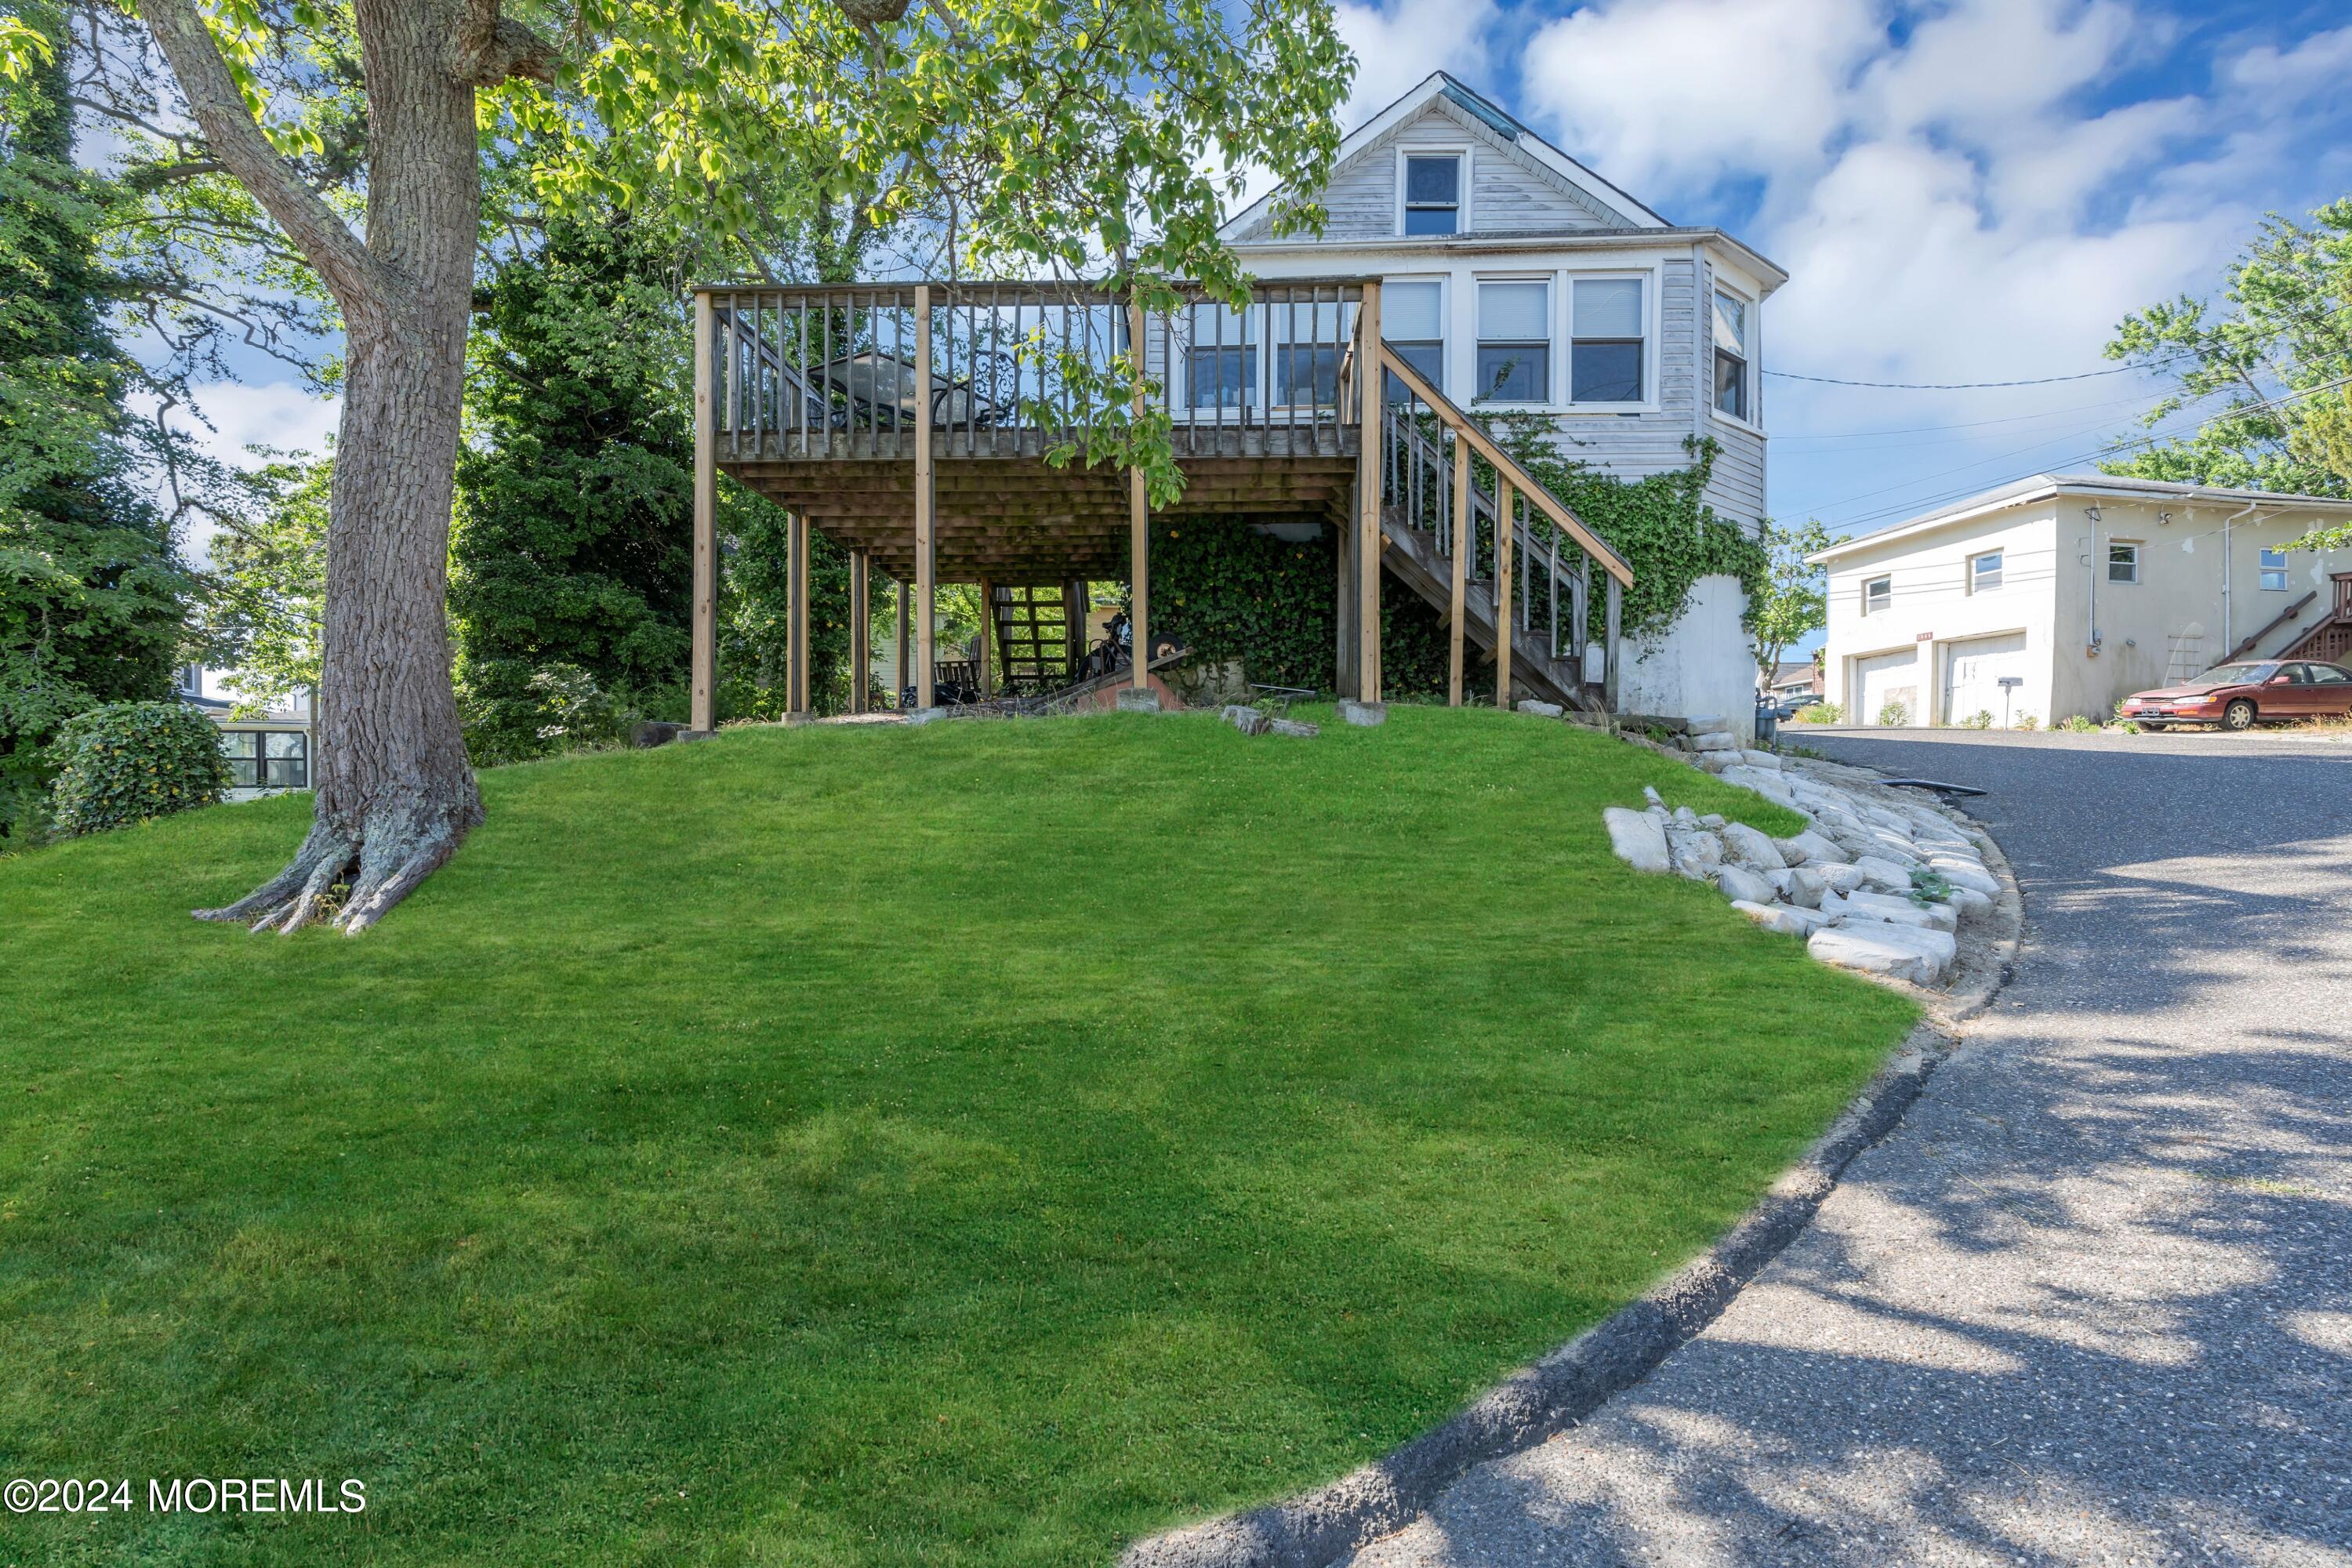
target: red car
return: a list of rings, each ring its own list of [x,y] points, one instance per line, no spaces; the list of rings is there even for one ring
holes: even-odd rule
[[[2333,664],[2296,660],[2266,660],[2219,665],[2191,683],[2134,694],[2122,704],[2121,716],[2151,730],[2188,723],[2218,725],[2230,730],[2246,730],[2260,722],[2352,717],[2352,672]]]

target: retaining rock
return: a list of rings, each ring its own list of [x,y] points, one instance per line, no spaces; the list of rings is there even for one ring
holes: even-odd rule
[[[1644,813],[1620,807],[1606,807],[1603,816],[1614,852],[1635,869],[1661,874],[1671,869],[1664,834],[1656,820]]]

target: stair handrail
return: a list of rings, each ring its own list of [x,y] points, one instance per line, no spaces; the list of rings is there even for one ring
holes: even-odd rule
[[[1632,586],[1634,574],[1622,556],[1590,529],[1479,426],[1473,417],[1443,395],[1383,342],[1380,354],[1382,369],[1395,375],[1415,395],[1430,405],[1446,426],[1465,440],[1521,493],[1623,585]]]
[[[2256,632],[2246,638],[2219,662],[2224,664],[2233,661],[2250,650],[2282,625],[2294,618],[2318,595],[2315,590],[2306,594]]]
[[[1580,658],[1587,640],[1581,632],[1591,609],[1584,602],[1586,582],[1580,573],[1570,570],[1557,550],[1541,558],[1548,561],[1553,592],[1564,584],[1576,607],[1570,639],[1573,653]],[[1392,407],[1386,412],[1402,441],[1441,473],[1455,459],[1418,426],[1413,416]],[[1499,501],[1494,492],[1481,486],[1474,473],[1469,487],[1473,524],[1482,519],[1492,525],[1499,517]],[[1536,547],[1538,536],[1524,517],[1513,516],[1513,538],[1521,561],[1532,564],[1539,559]],[[1437,540],[1441,555],[1451,554],[1451,542],[1441,533]]]

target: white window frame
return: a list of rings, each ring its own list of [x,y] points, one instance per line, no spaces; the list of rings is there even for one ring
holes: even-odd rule
[[[2258,581],[2261,591],[2285,592],[2290,585],[2289,564],[2284,548],[2258,547]]]
[[[1561,300],[1554,313],[1564,321],[1555,355],[1562,374],[1552,403],[1568,414],[1612,415],[1632,411],[1650,412],[1658,409],[1660,342],[1659,321],[1661,286],[1658,268],[1567,271],[1559,284]],[[1573,376],[1575,331],[1574,306],[1575,285],[1581,281],[1601,281],[1615,279],[1639,280],[1643,284],[1642,396],[1632,402],[1579,402],[1574,399]]]
[[[1565,274],[1557,270],[1522,270],[1500,272],[1478,272],[1472,275],[1470,294],[1469,395],[1475,407],[1517,411],[1566,412],[1572,406],[1564,402],[1561,358],[1565,322]],[[1546,397],[1535,402],[1510,402],[1483,397],[1483,380],[1478,370],[1478,354],[1485,341],[1480,327],[1481,289],[1487,283],[1542,283],[1547,289]]]
[[[1738,428],[1761,434],[1761,339],[1760,298],[1727,280],[1720,270],[1715,270],[1705,303],[1707,352],[1702,395],[1711,417]],[[1717,407],[1715,396],[1715,374],[1717,349],[1714,334],[1714,295],[1720,292],[1743,303],[1748,327],[1744,372],[1746,416],[1734,415]]]
[[[2138,541],[2111,539],[2106,542],[2103,557],[2105,568],[2105,584],[2111,585],[2137,585],[2142,582],[2143,542]],[[2118,577],[2114,574],[2116,567],[2116,552],[2120,550],[2130,551],[2129,576]]]
[[[1473,147],[1466,144],[1407,147],[1401,145],[1396,149],[1394,167],[1393,231],[1397,237],[1421,241],[1457,238],[1468,236],[1473,228],[1472,198]],[[1458,163],[1457,225],[1453,236],[1407,236],[1405,223],[1408,158],[1435,158],[1451,156]]]
[[[1969,594],[1998,591],[2002,585],[2005,565],[2005,551],[2001,548],[1977,553],[1968,558],[1968,577],[1967,589]],[[1983,563],[1989,561],[1996,563],[1990,570],[1990,582],[1984,581]]]
[[[1862,614],[1865,616],[1874,614],[1886,614],[1892,609],[1892,574],[1882,574],[1863,579],[1861,585]],[[1874,586],[1884,584],[1886,590],[1883,602],[1873,609]]]

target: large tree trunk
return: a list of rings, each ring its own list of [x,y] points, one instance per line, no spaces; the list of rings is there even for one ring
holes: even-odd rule
[[[450,678],[446,624],[446,563],[480,194],[475,117],[475,82],[511,71],[528,43],[480,0],[362,0],[355,5],[371,126],[365,251],[353,254],[348,229],[323,227],[297,194],[270,189],[268,167],[237,168],[333,286],[346,320],[346,383],[331,497],[314,826],[299,854],[277,877],[238,902],[197,915],[289,931],[324,917],[352,934],[366,929],[447,858],[483,814],[462,739]],[[215,149],[241,143],[252,122],[238,104],[232,119],[199,89],[217,58],[188,34],[186,0],[142,0]]]

